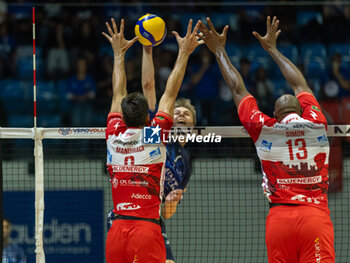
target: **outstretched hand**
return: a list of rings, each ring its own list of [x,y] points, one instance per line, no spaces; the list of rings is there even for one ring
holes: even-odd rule
[[[178,189],[174,189],[176,190],[173,190],[167,195],[165,200],[168,202],[180,201],[183,193],[184,193],[184,190]]]
[[[252,33],[259,41],[261,45],[266,51],[274,49],[276,49],[276,41],[278,37],[282,30],[278,30],[279,22],[279,20],[274,15],[272,22],[270,16],[268,16],[266,21],[267,25],[267,33],[263,37],[258,33],[254,30]]]
[[[217,32],[209,17],[207,17],[207,22],[209,26],[209,28],[207,28],[201,21],[200,24],[199,29],[201,34],[197,34],[197,37],[204,41],[204,42],[208,48],[208,49],[214,53],[219,50],[223,48],[225,48],[226,41],[227,31],[229,27],[226,25],[223,30],[221,34]]]
[[[118,29],[115,21],[112,17],[111,21],[113,29],[112,31],[112,29],[108,22],[106,22],[106,26],[108,30],[109,34],[109,35],[104,32],[102,32],[103,36],[111,43],[114,53],[114,55],[124,55],[127,50],[138,40],[138,37],[136,37],[131,40],[126,40],[124,37],[124,19],[121,19],[120,31],[118,33]]]
[[[191,18],[188,24],[188,26],[186,35],[182,38],[179,35],[176,31],[172,31],[172,32],[176,38],[177,41],[179,46],[179,50],[185,52],[187,56],[188,55],[189,55],[194,51],[197,46],[203,43],[204,42],[199,40],[196,36],[199,26],[200,21],[198,21],[193,30],[192,32],[192,24],[193,22]]]

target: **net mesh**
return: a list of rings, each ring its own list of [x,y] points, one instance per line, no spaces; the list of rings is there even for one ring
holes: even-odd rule
[[[166,221],[167,234],[177,263],[186,262],[267,262],[265,242],[265,221],[269,208],[261,187],[262,175],[253,144],[249,138],[229,138],[218,144],[192,144],[187,146],[191,152],[193,171],[189,185],[175,215]],[[44,139],[43,143],[44,151],[45,195],[44,230],[44,248],[47,262],[104,262],[104,246],[107,233],[106,224],[107,215],[112,206],[109,178],[105,170],[106,152],[105,141],[101,139],[67,140]],[[33,140],[14,139],[3,141],[3,152],[4,214],[12,222],[11,243],[21,245],[27,256],[27,262],[35,262],[34,219],[34,173]],[[341,144],[342,138],[332,140],[332,158],[340,159],[341,167],[331,167],[331,180],[329,198],[329,206],[334,225],[335,237],[336,262],[349,262],[350,256],[350,187],[348,179],[350,161],[346,154],[350,149],[348,144]],[[340,147],[335,141],[340,140]]]

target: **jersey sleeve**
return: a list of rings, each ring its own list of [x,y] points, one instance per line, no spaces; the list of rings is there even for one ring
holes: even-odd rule
[[[158,104],[156,103],[154,111],[153,112],[150,108],[148,111],[149,115],[149,119],[152,121],[156,114],[158,110]]]
[[[243,126],[246,130],[255,143],[260,135],[263,125],[271,126],[278,121],[275,119],[270,117],[261,112],[258,107],[256,100],[252,95],[246,95],[240,102],[238,106],[238,114],[241,122]]]
[[[169,134],[170,131],[173,125],[173,117],[166,113],[161,111],[158,111],[153,119],[151,123],[152,126],[157,126],[158,124],[161,129],[161,138],[162,142],[168,138]]]
[[[320,110],[320,106],[316,99],[311,93],[306,92],[302,92],[297,95],[297,97],[301,105],[303,112],[301,117],[314,123],[320,124],[324,124],[327,128],[327,123],[326,119],[324,115]]]
[[[114,134],[118,135],[119,133],[124,131],[126,130],[126,126],[122,119],[122,114],[120,113],[112,113],[112,112],[108,114],[107,121],[106,135],[106,139],[108,139],[108,136]]]

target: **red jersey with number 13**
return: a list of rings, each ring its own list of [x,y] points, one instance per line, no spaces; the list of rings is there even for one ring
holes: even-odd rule
[[[275,119],[268,116],[259,111],[255,98],[250,95],[243,98],[238,107],[238,111],[241,122],[253,140],[255,144],[258,156],[261,162],[263,175],[263,185],[264,193],[271,203],[292,203],[317,207],[329,212],[327,196],[328,186],[328,171],[329,143],[326,135],[327,125],[325,117],[320,110],[320,106],[314,96],[311,93],[303,92],[297,96],[303,110],[302,116],[292,113],[288,115],[280,122]]]
[[[163,140],[167,138],[169,132],[173,124],[173,120],[171,116],[163,112],[157,112],[150,125],[160,127],[160,136],[161,142],[158,144],[144,144],[143,137],[143,129],[139,128],[127,128],[122,119],[122,115],[118,113],[110,113],[108,116],[106,133],[107,147],[107,165],[111,183],[114,208],[114,213],[121,215],[126,215],[144,218],[150,218],[159,219],[160,215],[160,210],[161,198],[163,194],[164,176],[164,166],[166,158],[166,149]]]

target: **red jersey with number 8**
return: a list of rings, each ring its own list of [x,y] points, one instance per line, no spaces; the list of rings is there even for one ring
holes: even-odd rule
[[[303,92],[297,96],[303,110],[302,116],[292,113],[288,115],[280,122],[275,119],[268,116],[259,111],[255,98],[250,95],[243,98],[238,107],[238,111],[240,119],[244,127],[254,141],[258,156],[261,162],[263,175],[263,185],[264,193],[271,203],[292,203],[317,207],[329,212],[327,196],[328,186],[328,171],[329,143],[326,135],[327,127],[326,119],[321,111],[318,102],[311,93]]]
[[[110,178],[114,208],[114,213],[121,215],[135,216],[135,217],[159,219],[160,211],[161,198],[163,194],[164,176],[164,166],[166,158],[166,149],[163,141],[167,136],[173,124],[173,120],[171,116],[163,112],[158,112],[152,121],[153,130],[155,135],[159,135],[159,139],[158,143],[149,143],[150,141],[145,142],[143,129],[139,128],[126,127],[123,121],[121,113],[109,113],[107,121],[106,137],[107,143],[107,166]]]

